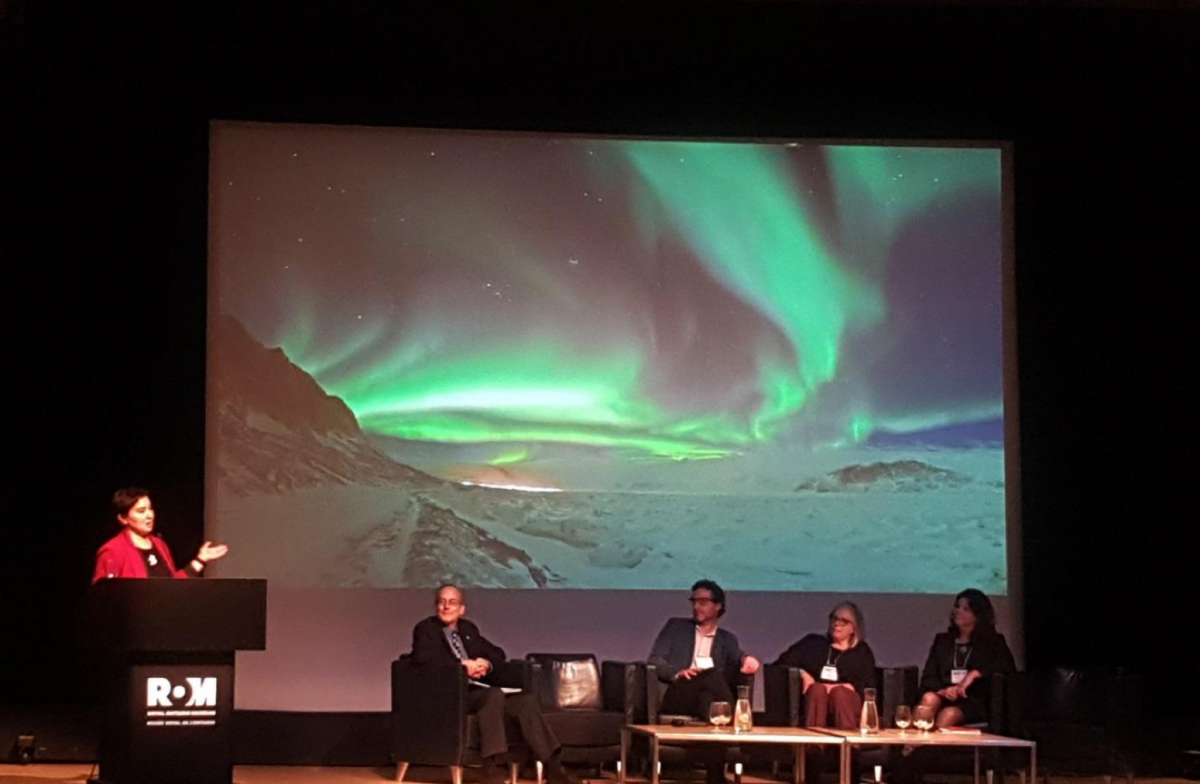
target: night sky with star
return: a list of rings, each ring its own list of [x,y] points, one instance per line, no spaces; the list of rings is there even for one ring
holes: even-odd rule
[[[950,426],[1000,422],[1003,416],[1002,153],[1000,147],[657,140],[219,122],[212,125],[210,255],[217,312],[237,318],[263,346],[278,346],[326,390],[347,403],[367,433],[418,442],[495,447],[498,460],[518,445],[571,445],[631,458],[682,460],[714,458],[783,446],[816,449],[862,444],[874,435],[930,432]]]

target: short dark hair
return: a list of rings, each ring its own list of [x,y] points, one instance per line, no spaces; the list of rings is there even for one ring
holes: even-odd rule
[[[954,605],[964,598],[976,617],[976,627],[972,633],[973,637],[996,634],[996,620],[994,608],[988,597],[981,590],[974,588],[968,588],[957,594]],[[951,609],[948,631],[953,634],[957,635],[959,630],[954,621],[953,609]]]
[[[112,500],[112,507],[117,516],[126,516],[134,505],[143,497],[149,497],[150,493],[146,489],[134,486],[119,488],[113,495]]]
[[[712,595],[713,601],[721,605],[721,609],[718,613],[718,617],[723,616],[726,611],[726,596],[725,592],[715,581],[707,579],[702,579],[695,582],[691,588],[692,592],[701,589],[708,590]]]

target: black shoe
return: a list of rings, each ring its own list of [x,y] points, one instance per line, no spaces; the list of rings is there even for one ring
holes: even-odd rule
[[[548,784],[583,784],[581,780],[564,767],[560,759],[556,756],[545,764],[546,776]]]
[[[504,766],[489,758],[485,758],[480,772],[479,781],[483,784],[507,784],[508,777]]]

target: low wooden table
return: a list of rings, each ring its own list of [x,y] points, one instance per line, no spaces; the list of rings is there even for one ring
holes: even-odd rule
[[[929,746],[945,748],[972,748],[974,752],[974,782],[978,784],[980,779],[980,749],[985,748],[1027,748],[1030,755],[1030,781],[1036,782],[1036,742],[986,733],[942,733],[935,729],[926,733],[913,729],[904,730],[892,729],[881,730],[878,734],[864,735],[857,731],[829,729],[822,728],[821,732],[843,739],[840,784],[851,784],[851,756],[855,747],[896,745],[920,747]]]
[[[625,784],[628,752],[634,734],[649,737],[651,757],[651,784],[659,784],[659,749],[661,743],[674,744],[693,744],[718,743],[730,745],[770,744],[795,746],[794,784],[803,784],[805,777],[805,762],[804,747],[811,744],[845,746],[845,739],[838,735],[801,728],[785,728],[771,727],[757,728],[748,732],[734,732],[731,728],[719,729],[701,726],[647,725],[626,725],[622,728],[621,745],[621,764],[619,780],[620,784]],[[845,782],[850,775],[844,766],[848,764],[850,756],[844,753],[839,756],[843,767],[840,771],[840,780]]]

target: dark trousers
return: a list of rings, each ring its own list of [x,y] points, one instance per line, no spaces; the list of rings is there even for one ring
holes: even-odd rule
[[[710,705],[714,702],[729,702],[732,709],[734,700],[731,688],[723,673],[716,669],[709,669],[690,679],[677,679],[671,682],[662,700],[660,713],[693,715],[703,720],[708,721]]]
[[[713,702],[729,702],[732,709],[734,700],[732,691],[723,673],[716,669],[708,669],[691,679],[677,679],[671,682],[663,697],[660,713],[693,715],[707,721],[709,717],[709,708]],[[724,781],[725,746],[718,744],[698,744],[688,752],[690,757],[705,764],[709,784]]]
[[[813,684],[805,694],[806,712],[806,727],[831,727],[841,729],[856,729],[860,726],[862,707],[862,699],[854,689],[840,687],[828,691],[820,682]]]
[[[468,709],[476,715],[480,734],[480,752],[482,756],[489,757],[508,752],[509,746],[505,724],[505,716],[513,717],[518,723],[522,737],[538,761],[546,762],[558,751],[561,745],[545,721],[536,697],[526,694],[505,695],[499,688],[471,687],[468,696]]]

